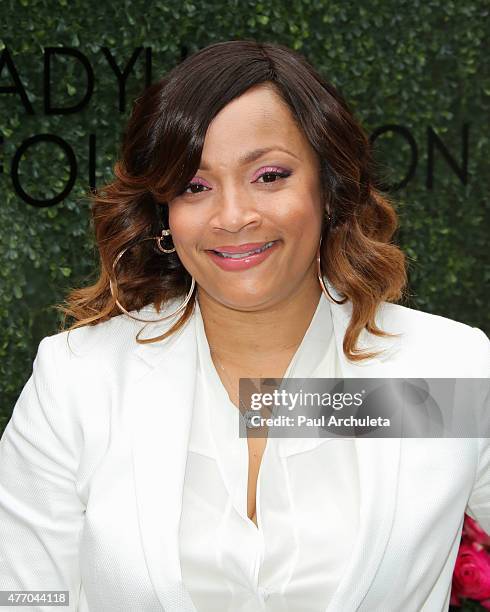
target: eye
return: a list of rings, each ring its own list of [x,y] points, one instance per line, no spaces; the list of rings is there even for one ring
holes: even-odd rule
[[[207,186],[202,183],[198,182],[190,182],[180,194],[181,195],[188,194],[186,195],[191,195],[201,193],[203,192],[201,190],[188,192],[187,190],[189,189],[201,187],[206,187],[207,189]]]
[[[264,182],[261,184],[268,183],[273,183],[278,182],[277,178],[281,179],[289,177],[293,172],[287,170],[283,170],[273,167],[268,167],[253,182],[259,182],[259,179],[264,178]],[[207,186],[200,182],[190,182],[185,188],[180,195],[196,195],[203,192],[205,190],[198,188],[203,188],[208,189]],[[189,192],[189,188],[191,191]]]
[[[187,192],[188,189],[196,188],[201,187],[206,187],[206,186],[200,183],[191,183],[187,185],[187,186],[182,192],[182,194],[188,193],[193,194],[201,193],[203,191],[195,191]]]
[[[276,169],[271,168],[267,168],[266,171],[259,175],[255,182],[259,182],[259,179],[264,178],[264,183],[273,183],[278,182],[277,178],[279,177],[281,179],[289,177],[292,173],[289,171],[284,171]]]

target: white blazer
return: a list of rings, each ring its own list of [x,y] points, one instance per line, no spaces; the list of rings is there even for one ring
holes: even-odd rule
[[[41,340],[31,376],[22,391],[0,443],[0,590],[70,590],[70,609],[82,612],[152,612],[197,611],[182,581],[178,536],[186,457],[193,403],[196,360],[195,315],[182,330],[161,343],[136,344],[134,337],[143,324],[122,315],[100,324],[71,331],[58,333]],[[360,528],[358,541],[333,599],[325,612],[440,612],[448,609],[451,581],[465,510],[490,534],[490,447],[489,438],[395,438],[357,439],[356,444],[360,468]],[[387,349],[382,357],[355,364],[346,360],[341,345],[350,318],[351,304],[337,305],[329,301],[337,347],[344,377],[488,377],[490,372],[490,341],[483,331],[452,320],[384,302],[378,310],[377,322],[384,330],[403,334],[397,338],[378,338],[363,331],[360,346]],[[142,337],[153,337],[169,326],[169,321],[148,326]],[[142,317],[150,318],[159,316],[151,305],[140,311]],[[172,312],[179,301],[173,301],[165,312]],[[41,606],[27,610],[52,610]],[[329,283],[331,294],[339,297]]]

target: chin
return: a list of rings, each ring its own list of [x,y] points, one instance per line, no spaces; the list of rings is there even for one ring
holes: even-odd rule
[[[237,310],[250,311],[258,310],[274,302],[277,296],[271,292],[269,287],[262,292],[255,291],[251,292],[248,292],[244,289],[226,293],[218,292],[210,294],[213,299],[227,307]]]

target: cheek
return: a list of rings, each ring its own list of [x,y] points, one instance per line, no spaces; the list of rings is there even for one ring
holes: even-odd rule
[[[302,236],[306,235],[311,236],[320,231],[321,227],[322,212],[320,198],[312,198],[311,193],[305,191],[292,198],[289,206],[281,205],[282,213],[282,224],[286,227],[288,227],[290,232],[297,235]]]
[[[199,234],[199,230],[196,226],[195,219],[195,215],[190,214],[190,211],[176,206],[175,208],[169,207],[169,224],[174,244],[182,249],[186,249],[189,245],[193,243]]]
[[[294,252],[294,261],[293,266],[302,267],[306,261],[310,261],[316,252],[321,233],[322,213],[320,198],[313,198],[311,192],[304,190],[301,195],[298,194],[287,209],[287,213],[283,218],[283,226],[286,230],[287,236],[289,243],[288,247]]]

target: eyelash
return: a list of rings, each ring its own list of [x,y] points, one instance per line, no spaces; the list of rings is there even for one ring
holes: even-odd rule
[[[278,177],[282,179],[287,178],[293,173],[290,171],[268,170],[268,171],[261,173],[254,182],[263,177],[269,175],[273,175]],[[181,193],[181,195],[198,195],[199,193],[203,193],[203,191],[196,192],[192,193],[186,193],[190,187],[197,186],[205,187],[207,186],[200,183],[194,183],[190,182]],[[274,184],[278,181],[270,181],[270,184]],[[269,184],[267,182],[261,184]]]

